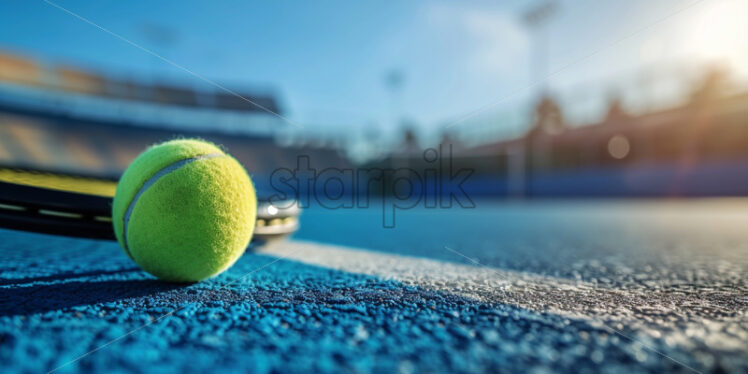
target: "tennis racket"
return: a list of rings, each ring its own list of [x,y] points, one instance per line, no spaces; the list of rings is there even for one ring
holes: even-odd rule
[[[42,171],[38,170],[0,167],[0,227],[48,234],[97,239],[115,240],[111,220],[111,205],[117,182],[112,179]],[[260,196],[256,223],[252,243],[256,245],[288,236],[298,229],[300,209],[294,201],[275,202],[271,204]]]

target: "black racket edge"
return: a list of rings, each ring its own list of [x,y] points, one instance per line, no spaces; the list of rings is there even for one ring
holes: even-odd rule
[[[0,209],[0,227],[9,229],[62,236],[81,238],[115,240],[115,237],[111,222],[84,220],[66,217],[44,216],[37,214],[31,214]]]
[[[81,214],[88,217],[101,216],[109,216],[111,209],[111,199],[110,197],[51,189],[8,182],[0,181],[0,203],[25,207],[30,210],[35,209],[48,209],[52,210],[57,209],[64,212],[69,212]]]

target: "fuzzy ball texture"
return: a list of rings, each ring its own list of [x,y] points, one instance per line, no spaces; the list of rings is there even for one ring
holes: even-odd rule
[[[251,239],[256,219],[257,201],[253,185],[245,170],[238,162],[215,145],[201,140],[181,139],[155,145],[138,156],[127,169],[119,181],[113,203],[113,225],[116,236],[126,253],[146,271],[163,280],[174,282],[195,282],[217,275],[228,268],[241,256]]]

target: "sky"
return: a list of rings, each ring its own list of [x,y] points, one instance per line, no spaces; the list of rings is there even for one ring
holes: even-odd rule
[[[541,77],[533,67],[539,32],[533,32],[523,23],[522,14],[539,1],[324,1],[320,2],[276,1],[111,1],[50,0],[59,6],[211,80],[233,88],[249,88],[278,94],[286,116],[310,129],[318,128],[333,131],[393,131],[402,127],[398,119],[406,118],[422,131],[440,132],[446,125],[460,130],[487,121],[493,133],[510,134],[525,130],[527,106],[538,93],[538,86],[529,87]],[[748,75],[748,0],[570,0],[558,2],[557,11],[544,27],[548,38],[547,87],[580,108],[602,102],[600,93],[621,82],[625,84],[648,69],[664,79],[673,66],[721,63],[742,78]],[[0,49],[51,62],[63,62],[124,76],[173,81],[198,87],[204,85],[193,76],[41,0],[5,0],[0,5]],[[399,90],[387,85],[385,78],[391,71],[401,72],[403,79]],[[153,28],[168,30],[169,41],[151,37]],[[505,113],[521,115],[502,118]]]

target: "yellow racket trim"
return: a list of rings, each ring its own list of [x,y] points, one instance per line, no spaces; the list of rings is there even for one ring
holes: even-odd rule
[[[117,182],[113,181],[85,177],[71,176],[42,172],[0,168],[0,181],[17,184],[56,190],[109,197],[113,197],[115,193]]]

